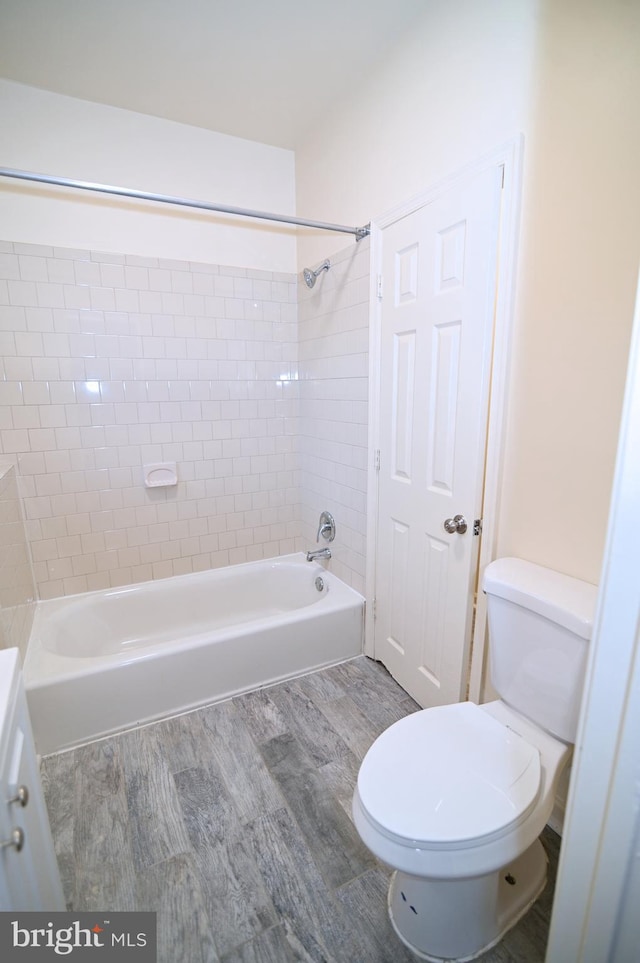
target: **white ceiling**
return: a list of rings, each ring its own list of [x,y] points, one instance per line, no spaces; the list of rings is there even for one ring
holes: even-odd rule
[[[429,5],[426,0],[183,0],[0,0],[0,76],[55,92],[158,116],[282,147],[295,148],[314,121],[358,84],[361,74],[370,72]]]

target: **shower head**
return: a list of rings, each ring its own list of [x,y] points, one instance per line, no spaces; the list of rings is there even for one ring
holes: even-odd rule
[[[306,284],[310,289],[314,287],[317,277],[324,271],[328,271],[330,267],[330,260],[326,259],[316,269],[308,268],[304,268],[303,273],[304,280]]]

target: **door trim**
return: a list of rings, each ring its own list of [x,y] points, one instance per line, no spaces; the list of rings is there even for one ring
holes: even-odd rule
[[[497,522],[506,429],[506,408],[511,337],[515,305],[517,247],[519,230],[522,184],[523,135],[518,135],[459,171],[444,178],[425,192],[415,196],[372,220],[371,228],[370,280],[369,393],[369,465],[367,489],[367,524],[366,583],[365,654],[374,657],[374,609],[377,544],[378,480],[376,453],[380,446],[380,378],[381,300],[378,296],[378,276],[381,272],[384,228],[431,203],[444,193],[488,167],[502,167],[504,172],[497,259],[499,270],[496,292],[493,349],[490,373],[490,389],[483,503],[483,529],[478,565],[479,573],[496,554]],[[480,703],[485,669],[486,601],[482,592],[478,594],[474,632],[472,636],[467,698]]]

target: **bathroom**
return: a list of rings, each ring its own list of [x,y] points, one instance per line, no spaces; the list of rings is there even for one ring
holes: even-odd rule
[[[330,569],[362,594],[366,591],[369,241],[163,210],[2,183],[2,241],[20,244],[21,269],[3,305],[3,356],[13,362],[2,386],[3,457],[18,466],[38,587],[42,598],[164,576],[305,550],[314,545],[319,511],[329,508],[339,524]],[[0,103],[6,166],[350,224],[364,224],[521,132],[524,138],[522,207],[501,486],[494,555],[517,555],[595,583],[599,580],[621,407],[637,267],[637,225],[632,197],[637,161],[633,88],[624,71],[635,71],[632,10],[603,3],[485,3],[432,3],[373,70],[362,70],[335,91],[334,103],[293,142],[288,133],[276,144],[257,126],[222,133],[194,119],[181,122],[148,116],[140,102],[105,106],[91,90],[57,86],[55,78],[25,80],[4,51]],[[224,297],[227,316],[215,330],[176,330],[163,315],[192,317],[193,299]],[[177,496],[145,492],[139,472],[142,463],[180,460],[181,482]],[[332,266],[311,292],[300,283],[300,270],[330,257]],[[28,357],[34,379],[20,399],[15,394],[20,366]],[[148,431],[136,433],[131,405],[146,405]],[[157,314],[155,331],[135,327],[149,310]],[[136,382],[152,380],[152,396],[136,397]],[[93,330],[68,329],[80,311]],[[600,69],[593,75],[592,38],[598,37]],[[193,377],[194,362],[207,362],[202,380]],[[317,34],[328,25],[317,21],[304,27]],[[111,355],[114,338],[121,339],[122,356]],[[115,364],[105,379],[105,357]],[[34,61],[40,59],[33,25]],[[226,393],[211,396],[213,382]]]

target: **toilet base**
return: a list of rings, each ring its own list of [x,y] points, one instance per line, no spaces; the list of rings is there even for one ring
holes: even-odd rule
[[[547,857],[540,841],[536,840],[521,856],[504,867],[485,876],[459,880],[435,880],[420,878],[398,871],[393,874],[388,894],[388,906],[391,923],[400,940],[420,958],[437,963],[448,961],[460,963],[474,959],[500,941],[506,933],[529,909],[541,893],[546,883]]]

